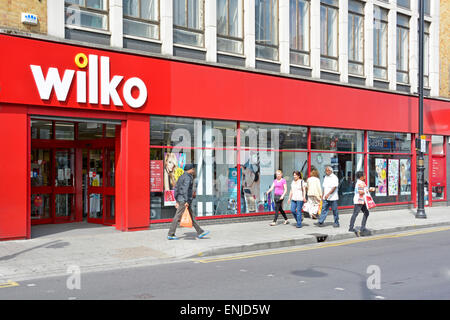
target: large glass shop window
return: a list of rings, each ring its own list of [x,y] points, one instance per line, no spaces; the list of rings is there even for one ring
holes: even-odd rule
[[[368,180],[371,187],[375,187],[376,191],[372,194],[376,203],[386,203],[407,202],[411,201],[411,143],[411,135],[406,133],[374,132],[368,131],[368,148],[369,152],[368,161],[369,165],[368,170]]]
[[[307,173],[307,128],[298,126],[274,125],[266,124],[240,123],[240,139],[241,195],[241,213],[266,212],[274,211],[273,192],[267,196],[265,193],[272,184],[275,178],[276,170],[282,170],[288,188],[286,196],[286,200],[289,193],[293,177],[293,171],[300,171],[305,177]],[[290,210],[288,203],[284,200],[283,205],[285,210]]]
[[[237,214],[237,166],[235,144],[236,146],[236,122],[214,121],[194,119],[161,117],[151,117],[151,166],[150,170],[151,182],[151,220],[174,218],[175,210],[174,188],[178,179],[184,172],[185,164],[195,164],[197,168],[194,183],[194,191],[196,196],[192,204],[193,209],[197,216],[224,215]],[[160,146],[170,146],[166,148]]]

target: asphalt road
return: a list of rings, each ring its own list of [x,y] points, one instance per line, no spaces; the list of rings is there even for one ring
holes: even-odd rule
[[[221,300],[252,300],[355,299],[360,300],[427,299],[450,300],[450,231],[428,232],[413,232],[397,238],[387,237],[366,237],[362,243],[351,240],[317,244],[280,250],[276,250],[221,257],[216,257],[159,265],[102,272],[76,273],[62,277],[51,277],[20,282],[13,285],[0,287],[0,300],[16,299],[63,300],[120,299],[147,300],[173,299],[204,300],[216,299]]]

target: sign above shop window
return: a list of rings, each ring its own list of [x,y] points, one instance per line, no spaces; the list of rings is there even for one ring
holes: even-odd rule
[[[63,102],[66,100],[75,78],[77,103],[87,103],[87,90],[89,87],[89,104],[99,104],[99,95],[101,105],[110,105],[110,99],[115,106],[123,106],[123,102],[117,90],[125,76],[114,75],[111,80],[110,73],[110,58],[105,56],[100,56],[100,69],[98,65],[98,56],[90,53],[88,57],[83,53],[79,53],[74,57],[75,64],[80,70],[65,69],[61,79],[59,68],[49,67],[45,78],[41,66],[31,64],[30,66],[39,95],[42,100],[49,100],[53,90],[58,101]],[[144,82],[138,77],[132,77],[124,81],[122,92],[124,101],[132,108],[139,108],[143,106],[147,99],[147,88]],[[138,90],[136,98],[132,92],[135,87]],[[100,77],[100,91],[98,85],[99,75]]]

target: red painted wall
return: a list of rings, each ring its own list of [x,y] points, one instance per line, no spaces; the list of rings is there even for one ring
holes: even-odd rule
[[[233,120],[267,122],[316,126],[403,132],[417,132],[418,122],[418,98],[412,96],[368,90],[256,73],[166,60],[38,40],[0,35],[0,42],[4,48],[0,53],[0,84],[1,90],[0,101],[14,103],[76,108],[87,110],[105,110],[109,111],[225,119]],[[40,99],[30,68],[30,64],[40,65],[45,75],[49,67],[58,67],[61,77],[65,69],[79,70],[74,61],[75,54],[81,53],[110,57],[111,77],[121,74],[125,78],[118,87],[119,94],[122,98],[123,81],[132,77],[138,77],[144,81],[148,89],[148,99],[140,109],[132,109],[126,105],[123,107],[82,104],[76,102],[76,80],[74,80],[66,102],[58,102],[54,93],[48,102]],[[450,135],[450,103],[431,99],[425,99],[425,133]]]
[[[28,150],[28,121],[25,107],[15,106],[7,106],[0,104],[0,146],[0,240],[11,239],[21,239],[29,237],[28,216],[29,195],[28,190],[29,172],[28,167],[29,163]]]

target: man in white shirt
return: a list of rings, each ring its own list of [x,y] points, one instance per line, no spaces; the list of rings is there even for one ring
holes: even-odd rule
[[[322,185],[324,189],[323,196],[323,202],[322,209],[318,223],[318,226],[322,227],[328,213],[328,209],[331,207],[334,217],[334,227],[339,227],[338,204],[338,191],[339,181],[337,177],[333,172],[332,167],[328,166],[326,168],[326,175]]]

